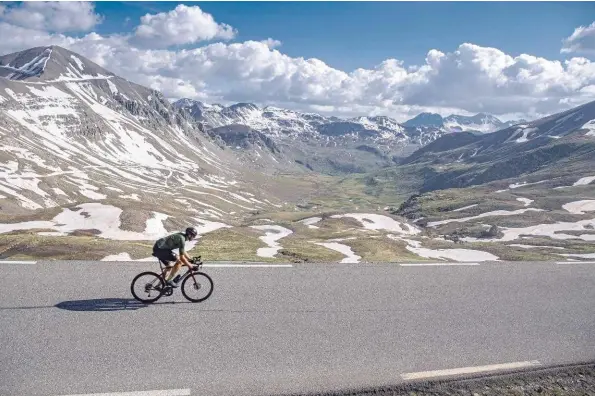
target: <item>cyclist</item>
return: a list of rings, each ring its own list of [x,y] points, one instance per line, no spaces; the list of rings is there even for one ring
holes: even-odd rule
[[[183,264],[190,268],[194,268],[190,262],[190,258],[187,254],[185,248],[186,241],[190,241],[196,238],[198,231],[193,227],[187,227],[184,233],[180,232],[169,235],[156,241],[153,248],[153,256],[158,258],[165,265],[164,278],[169,271],[169,276],[167,276],[166,281],[167,284],[173,287],[178,287],[177,283],[173,281],[173,278]],[[179,257],[175,254],[174,249],[179,249]],[[173,261],[176,265],[172,264]]]

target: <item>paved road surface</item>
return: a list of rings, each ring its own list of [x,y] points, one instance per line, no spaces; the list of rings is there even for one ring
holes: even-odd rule
[[[0,297],[0,395],[60,395],[105,394],[139,396],[222,395],[257,395],[329,390],[391,384],[428,377],[528,365],[546,365],[595,359],[595,263],[483,263],[479,265],[409,266],[394,264],[354,264],[298,265],[283,267],[205,267],[216,283],[212,298],[200,304],[186,303],[179,291],[149,307],[133,302],[128,285],[136,273],[157,266],[153,263],[49,262],[26,264],[0,262],[2,289]]]

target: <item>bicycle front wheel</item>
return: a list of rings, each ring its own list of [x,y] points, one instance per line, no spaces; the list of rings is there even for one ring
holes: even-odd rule
[[[207,274],[200,272],[196,272],[186,276],[182,283],[181,288],[182,293],[186,299],[192,302],[201,302],[209,298],[213,291],[213,281]]]
[[[131,284],[131,292],[135,299],[144,303],[152,303],[158,300],[163,295],[163,291],[165,287],[165,284],[162,277],[155,273],[149,271],[138,274],[133,280]]]

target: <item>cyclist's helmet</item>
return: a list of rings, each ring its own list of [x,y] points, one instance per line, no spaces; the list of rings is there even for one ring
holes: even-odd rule
[[[197,230],[193,227],[188,227],[185,232],[186,236],[190,239],[194,239],[197,235],[198,234]]]

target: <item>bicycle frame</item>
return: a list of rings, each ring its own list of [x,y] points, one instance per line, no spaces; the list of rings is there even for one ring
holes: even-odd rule
[[[198,257],[193,257],[190,261],[190,263],[196,266],[197,270],[201,268],[203,264],[202,260],[201,259],[202,256],[196,256]],[[162,261],[159,259],[157,259],[159,263],[161,271],[160,275],[161,275],[162,278],[164,282],[165,281],[165,277],[164,275],[166,270],[169,270],[173,268],[172,266],[168,268],[164,266]],[[195,271],[185,266],[187,270],[186,271],[181,277],[180,279],[187,277],[189,272],[192,277],[195,283],[196,283],[196,279],[194,277]],[[168,287],[166,284],[166,288]]]

